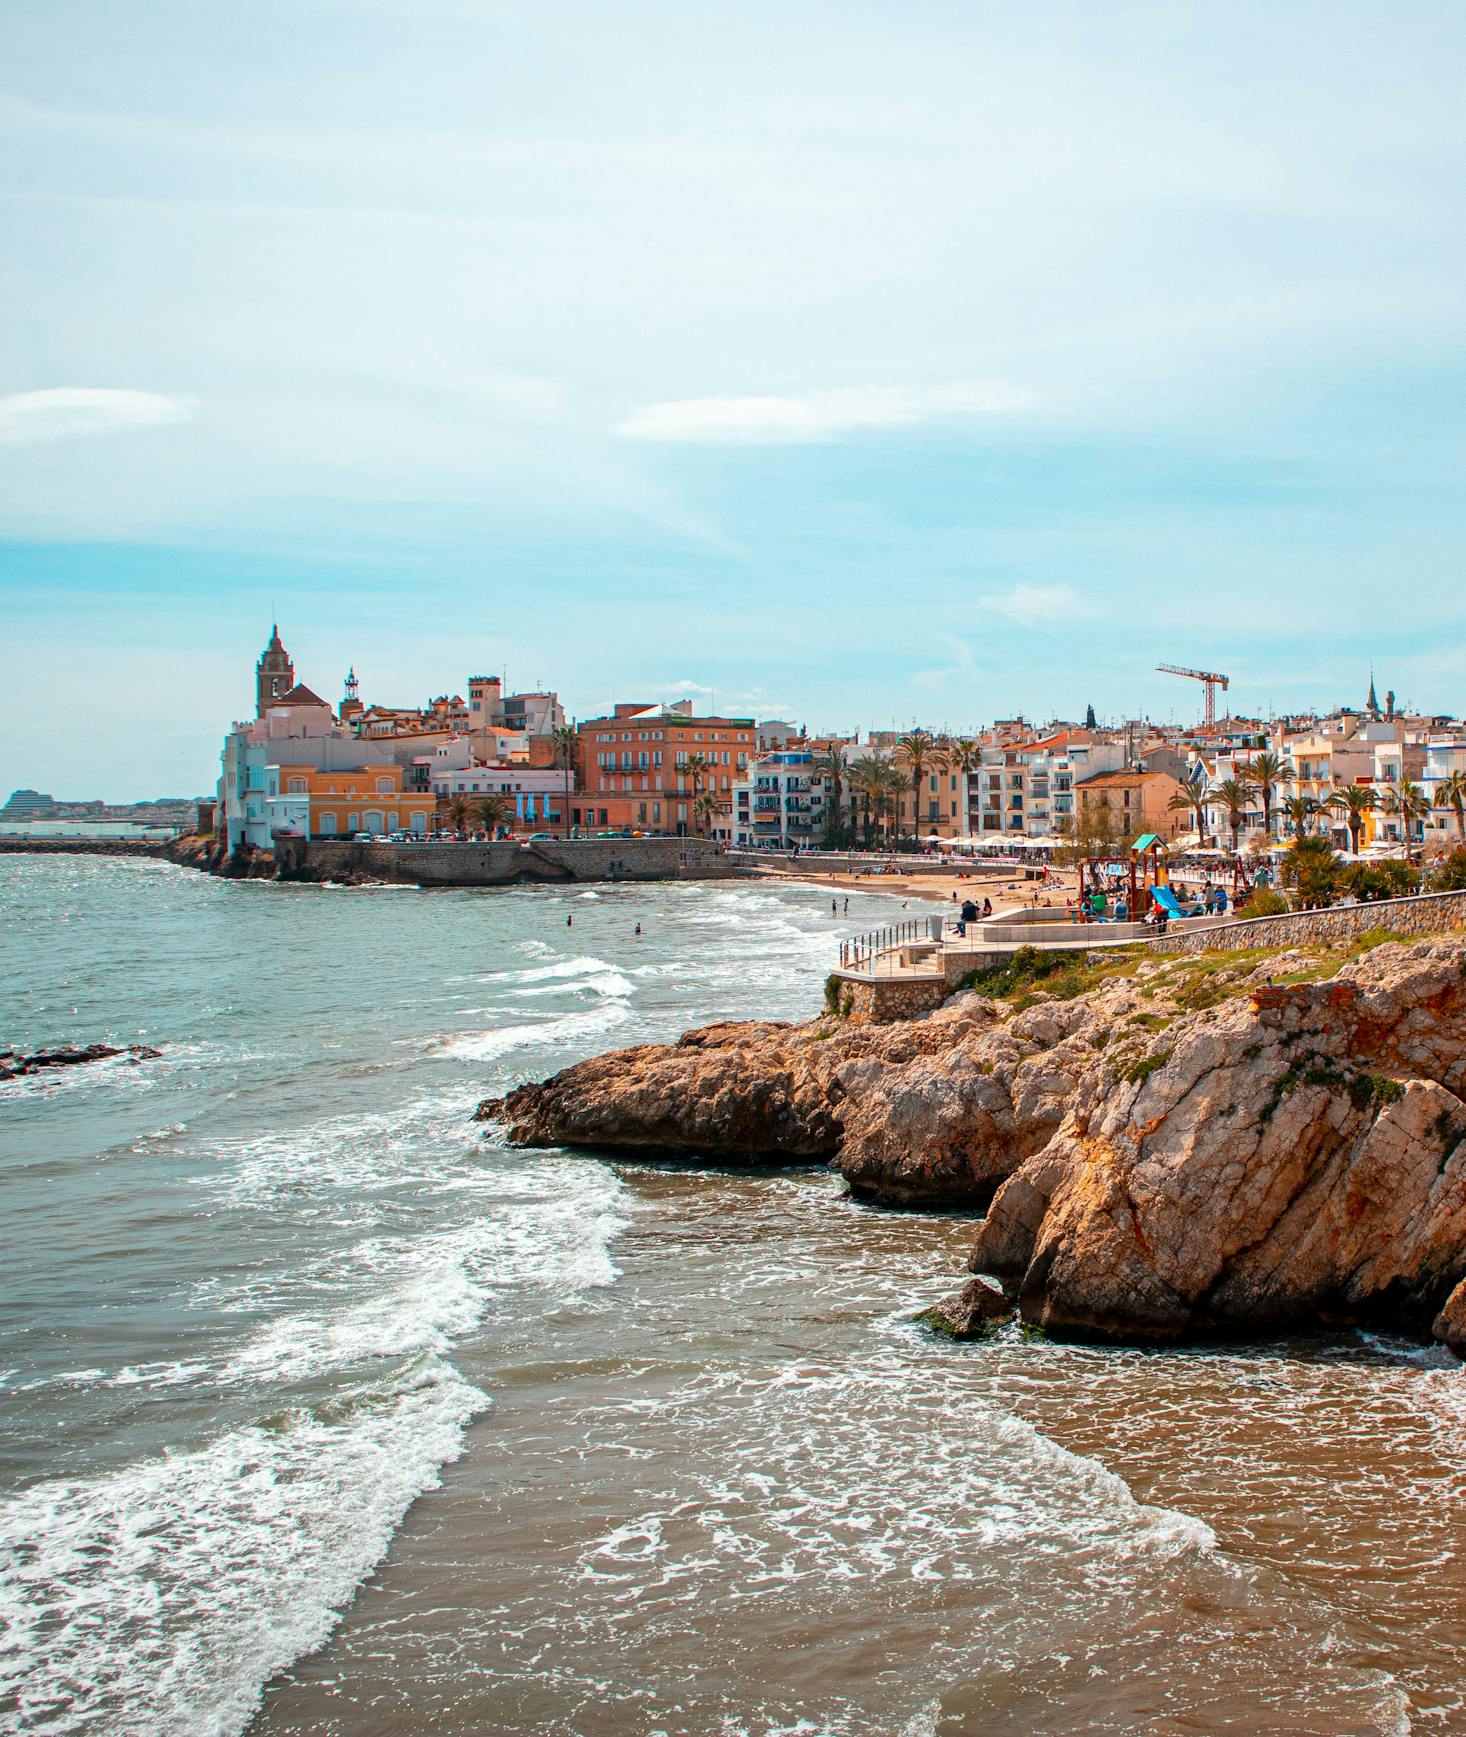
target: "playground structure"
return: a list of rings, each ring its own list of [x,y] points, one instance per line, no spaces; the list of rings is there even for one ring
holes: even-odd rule
[[[1240,857],[1230,863],[1231,894],[1207,872],[1201,893],[1182,896],[1174,884],[1167,847],[1157,834],[1147,833],[1137,838],[1122,858],[1113,855],[1086,857],[1078,865],[1077,913],[1079,922],[1129,922],[1177,919],[1225,913],[1229,903],[1234,910],[1243,904],[1253,889],[1252,880]]]

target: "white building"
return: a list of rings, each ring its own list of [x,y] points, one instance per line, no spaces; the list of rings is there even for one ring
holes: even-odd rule
[[[823,832],[826,808],[825,781],[813,772],[814,755],[806,750],[765,754],[753,762],[746,775],[733,782],[733,842],[741,848],[787,848],[818,843]]]
[[[1076,816],[1075,787],[1099,773],[1120,770],[1125,761],[1122,743],[1072,739],[1069,731],[1056,736],[1021,746],[983,748],[979,767],[968,775],[967,830],[970,835],[1017,834],[1037,838],[1061,835]]]
[[[561,824],[566,794],[566,774],[559,768],[531,768],[519,765],[470,765],[456,768],[433,767],[432,785],[436,795],[444,802],[460,796],[472,805],[474,798],[494,794],[503,795],[514,803],[514,823],[536,825]],[[574,793],[573,772],[570,791]]]

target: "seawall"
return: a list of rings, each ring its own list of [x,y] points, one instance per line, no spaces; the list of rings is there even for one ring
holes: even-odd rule
[[[430,887],[483,887],[528,884],[738,878],[743,872],[725,858],[716,845],[697,839],[666,838],[476,843],[449,841],[386,843],[279,839],[275,851],[280,879],[291,881],[382,881]]]

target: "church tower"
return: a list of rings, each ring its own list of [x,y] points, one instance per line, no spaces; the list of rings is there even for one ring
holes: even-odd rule
[[[352,723],[360,717],[365,709],[359,695],[359,682],[355,675],[354,666],[349,669],[345,684],[345,693],[339,709],[339,719],[342,724]]]
[[[1366,705],[1368,715],[1373,718],[1379,718],[1380,710],[1373,671],[1371,666],[1369,688]]]
[[[279,638],[277,626],[273,625],[271,637],[257,664],[257,717],[263,717],[270,706],[290,691],[295,684],[294,665]]]

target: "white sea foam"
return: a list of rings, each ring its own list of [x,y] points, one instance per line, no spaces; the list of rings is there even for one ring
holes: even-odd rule
[[[512,1024],[488,1031],[467,1033],[433,1040],[433,1051],[459,1059],[479,1061],[492,1060],[518,1049],[534,1046],[560,1047],[595,1036],[624,1021],[628,1016],[627,1009],[614,998],[600,1005],[549,1017],[537,1022]]]
[[[23,1729],[57,1737],[109,1731],[136,1737],[231,1737],[245,1728],[269,1676],[326,1640],[341,1607],[383,1553],[407,1508],[461,1451],[464,1428],[486,1397],[452,1370],[431,1359],[395,1391],[367,1391],[237,1431],[194,1451],[138,1461],[107,1477],[40,1483],[0,1505],[0,1703],[17,1707]]]

